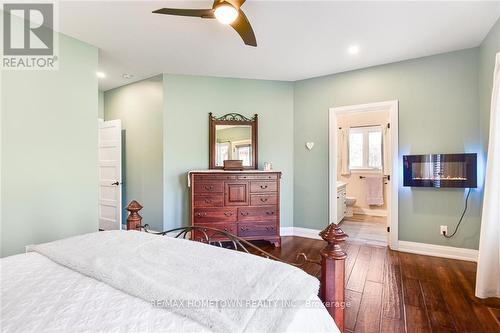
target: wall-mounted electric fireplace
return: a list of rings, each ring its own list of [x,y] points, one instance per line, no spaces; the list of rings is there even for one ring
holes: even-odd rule
[[[404,186],[419,187],[430,187],[477,188],[477,154],[473,153],[466,154],[443,154],[421,155],[403,155],[404,182]]]

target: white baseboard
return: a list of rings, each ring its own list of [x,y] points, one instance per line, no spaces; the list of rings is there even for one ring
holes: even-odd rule
[[[477,262],[478,254],[478,250],[445,246],[423,243],[404,241],[399,240],[398,242],[397,251],[445,258],[463,260]],[[321,230],[297,227],[284,227],[280,229],[281,236],[295,236],[321,240],[319,233]]]
[[[386,217],[387,215],[387,210],[376,209],[372,209],[357,207],[353,208],[353,210],[354,214],[368,215],[373,216],[377,216]]]
[[[291,227],[281,227],[280,230],[280,235],[283,236],[294,236],[293,229],[295,228]]]
[[[293,236],[309,238],[322,240],[321,239],[319,235],[320,230],[306,228],[296,227],[281,227],[280,230],[281,236]]]
[[[478,254],[478,250],[463,248],[422,243],[405,241],[400,240],[399,243],[398,251],[431,256],[462,260],[471,261],[477,262]]]
[[[319,236],[319,232],[322,230],[311,229],[298,227],[293,227],[293,235],[295,236],[321,240],[322,238]]]

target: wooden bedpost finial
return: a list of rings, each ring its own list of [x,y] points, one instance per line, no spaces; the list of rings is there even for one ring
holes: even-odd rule
[[[144,207],[137,202],[138,201],[132,200],[125,209],[129,211],[129,215],[127,218],[127,230],[140,230],[139,226],[141,225],[142,219],[142,218],[138,212]]]
[[[348,235],[343,232],[340,227],[332,223],[330,224],[323,230],[319,233],[320,237],[329,244],[321,251],[322,256],[326,256],[332,259],[339,260],[345,259],[347,255],[339,245],[344,242],[348,236]]]
[[[346,252],[341,248],[340,244],[344,242],[348,236],[336,225],[332,223],[319,233],[320,237],[328,243],[320,252],[322,258],[322,262],[320,292],[320,297],[328,311],[333,318],[340,332],[344,332],[345,287],[345,260],[347,256]]]

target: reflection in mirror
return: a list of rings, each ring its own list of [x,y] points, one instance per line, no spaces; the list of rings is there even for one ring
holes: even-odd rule
[[[215,125],[216,151],[216,166],[223,166],[223,160],[243,160],[243,166],[252,166],[252,127],[249,125]]]

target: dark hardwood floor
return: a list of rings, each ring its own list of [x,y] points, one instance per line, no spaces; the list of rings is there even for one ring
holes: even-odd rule
[[[476,268],[476,263],[392,251],[386,248],[346,242],[346,251],[348,255],[346,262],[346,299],[351,305],[346,311],[346,332],[500,332],[500,300],[496,299],[480,300],[474,296],[474,288]],[[298,253],[303,252],[313,259],[325,243],[319,240],[296,237],[282,237],[282,248],[276,248],[264,242],[257,244],[263,249],[287,261],[293,261]],[[313,275],[320,270],[314,265],[307,265],[306,270]]]

